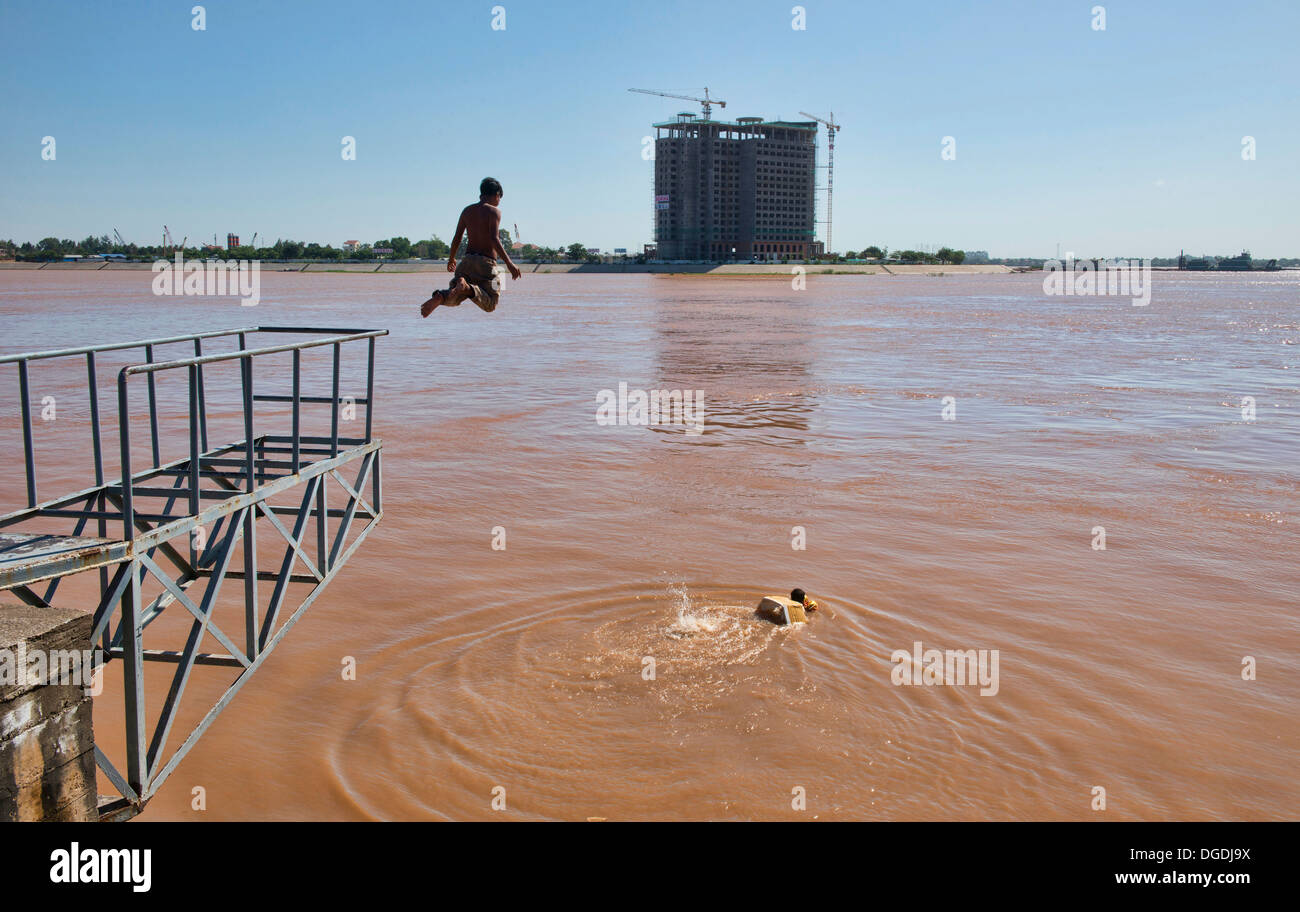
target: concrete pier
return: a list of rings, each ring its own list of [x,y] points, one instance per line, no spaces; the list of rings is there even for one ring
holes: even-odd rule
[[[98,819],[96,769],[89,683],[43,683],[31,673],[37,662],[44,666],[47,680],[69,666],[72,653],[81,658],[90,645],[92,614],[57,608],[36,608],[17,603],[0,603],[0,821],[93,821]]]

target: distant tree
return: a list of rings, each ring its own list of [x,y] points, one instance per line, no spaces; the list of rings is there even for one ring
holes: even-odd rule
[[[417,254],[422,258],[426,257],[436,259],[445,259],[450,249],[447,243],[434,234],[429,240],[420,242],[417,246],[422,251]]]
[[[501,228],[499,230],[499,235],[501,243],[505,250],[509,251],[511,249],[512,243],[511,235],[507,229]]]
[[[885,252],[882,248],[873,245],[866,248],[861,252],[860,257],[864,259],[881,259],[885,256]]]
[[[569,259],[578,262],[582,262],[586,260],[587,254],[585,245],[580,243],[575,242],[566,248],[566,254]]]
[[[377,248],[387,248],[393,250],[392,254],[384,254],[384,256],[390,256],[394,258],[405,258],[411,256],[412,250],[412,244],[408,238],[396,236],[389,239],[378,240],[372,245],[372,249]]]

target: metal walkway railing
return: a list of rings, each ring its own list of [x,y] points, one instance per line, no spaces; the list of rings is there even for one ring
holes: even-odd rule
[[[125,773],[97,746],[97,764],[121,796],[101,800],[101,818],[122,819],[139,812],[219,713],[347,561],[382,516],[381,441],[372,437],[376,339],[387,330],[249,327],[234,330],[0,357],[0,365],[17,365],[27,506],[0,518],[0,586],[32,606],[51,606],[63,579],[96,568],[99,579],[91,642],[99,645],[98,663],[121,662],[125,728]],[[32,363],[85,358],[94,485],[74,493],[40,503],[32,412]],[[177,749],[165,754],[184,691],[195,665],[234,667],[238,674]],[[145,360],[123,366],[117,376],[119,478],[106,482],[95,355],[143,350]],[[185,424],[188,431],[187,454],[166,462],[162,458],[158,377],[183,370],[186,377]],[[214,446],[208,441],[214,391],[203,369],[225,362],[238,366],[239,438]],[[134,470],[131,382],[142,377],[146,385],[150,466]],[[143,648],[143,631],[176,604],[184,609],[188,635],[168,649]],[[153,729],[146,724],[145,662],[176,666]],[[304,395],[303,353],[327,346],[332,354],[329,394]],[[224,580],[242,580],[242,631],[224,632],[214,621]],[[343,349],[366,345],[365,396],[340,397]],[[292,360],[287,392],[256,393],[256,366],[286,355]],[[329,433],[304,434],[304,406],[329,405]],[[288,405],[288,416],[277,416],[276,433],[259,433],[256,403]],[[273,531],[274,570],[259,570],[258,520]],[[307,339],[249,348],[250,338],[261,334],[306,335]],[[193,356],[157,361],[158,348],[192,343]],[[236,337],[239,350],[204,354],[203,342]],[[350,425],[364,405],[364,433],[340,434],[341,415]],[[343,506],[329,507],[330,481],[342,490]],[[309,586],[290,610],[288,594],[295,584]],[[226,652],[200,652],[206,636],[216,641]],[[269,599],[262,599],[258,583],[272,583]],[[270,502],[283,495],[293,498],[289,504]]]

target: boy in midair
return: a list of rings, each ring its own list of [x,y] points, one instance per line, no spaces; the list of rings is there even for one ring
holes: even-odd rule
[[[454,273],[448,289],[435,291],[431,297],[421,305],[421,316],[426,317],[438,306],[457,306],[468,298],[486,312],[493,313],[499,300],[500,286],[495,270],[498,254],[505,263],[513,279],[519,279],[522,273],[511,260],[500,239],[501,212],[498,207],[503,195],[502,185],[495,178],[487,177],[480,183],[480,202],[468,206],[461,212],[448,258],[447,270]],[[467,254],[458,265],[456,258],[462,239],[467,234]]]

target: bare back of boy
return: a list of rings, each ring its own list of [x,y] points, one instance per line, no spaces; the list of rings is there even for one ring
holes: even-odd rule
[[[479,202],[465,207],[461,214],[457,229],[457,235],[466,232],[467,252],[471,255],[477,255],[495,259],[497,247],[499,246],[499,231],[501,220],[501,213],[498,208],[485,202]]]

